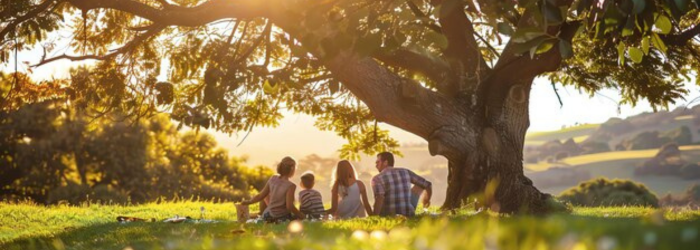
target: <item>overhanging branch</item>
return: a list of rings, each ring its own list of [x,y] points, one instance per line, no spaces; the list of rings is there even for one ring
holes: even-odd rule
[[[423,74],[435,82],[441,82],[446,78],[449,73],[449,66],[444,62],[442,60],[429,58],[407,49],[402,48],[390,53],[382,52],[380,51],[373,55],[374,58],[390,66],[399,67],[414,72]]]
[[[264,16],[268,8],[266,1],[250,0],[210,0],[194,7],[185,7],[170,5],[162,9],[158,9],[154,7],[138,1],[132,0],[67,0],[68,2],[82,10],[101,9],[113,9],[133,14],[159,24],[168,25],[192,27],[204,25],[217,20],[232,18],[252,18]]]
[[[680,46],[684,45],[690,40],[699,35],[700,35],[700,23],[693,26],[693,27],[681,32],[681,33],[676,34],[666,35],[662,37],[663,41],[667,44],[678,46]]]
[[[109,53],[104,55],[93,55],[73,56],[65,54],[60,56],[52,57],[47,59],[45,54],[43,55],[41,61],[35,65],[32,65],[32,67],[36,67],[55,61],[63,59],[67,59],[72,61],[91,60],[106,60],[114,57],[124,53],[127,53],[134,48],[149,38],[154,36],[165,28],[166,26],[154,24],[148,28],[146,32],[137,36],[122,47],[113,50]]]
[[[442,28],[443,33],[448,41],[448,45],[444,52],[447,57],[460,63],[465,75],[478,80],[490,70],[482,55],[474,35],[475,33],[473,25],[467,16],[464,10],[464,5],[462,1],[454,0],[444,0],[442,1],[434,1],[434,3],[440,3],[441,5],[439,22]],[[457,84],[465,84],[458,81]]]
[[[23,22],[33,18],[52,7],[55,3],[57,4],[63,1],[50,0],[46,0],[37,6],[26,14],[14,20],[1,30],[0,31],[0,44],[4,44],[7,40],[5,38],[10,31],[14,30],[17,26]]]

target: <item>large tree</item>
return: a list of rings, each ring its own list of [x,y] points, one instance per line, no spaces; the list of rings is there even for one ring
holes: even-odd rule
[[[62,87],[70,103],[94,108],[97,114],[118,109],[140,117],[155,112],[168,112],[184,125],[210,127],[226,132],[249,131],[256,126],[277,125],[282,108],[316,116],[318,128],[335,131],[349,142],[341,149],[342,157],[394,149],[398,144],[376,125],[379,121],[402,129],[428,140],[431,154],[445,156],[449,162],[448,191],[444,208],[456,208],[474,194],[486,198],[480,203],[500,212],[548,212],[550,196],[540,192],[523,173],[523,142],[529,123],[529,93],[535,77],[548,78],[553,84],[572,85],[591,94],[604,87],[620,90],[623,103],[635,104],[639,99],[647,99],[653,107],[665,107],[688,91],[682,86],[700,66],[698,1],[673,0],[327,0],[1,0],[0,59],[8,62],[11,53],[42,44],[46,53],[31,66],[39,66],[63,59],[101,61],[91,73],[74,72],[68,84]],[[60,48],[68,42],[71,49]],[[2,94],[22,92],[10,90]]]

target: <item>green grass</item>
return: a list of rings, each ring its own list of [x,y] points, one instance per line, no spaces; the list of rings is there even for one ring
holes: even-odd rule
[[[566,140],[570,138],[578,139],[577,143],[584,140],[594,132],[601,124],[585,124],[577,126],[570,127],[559,130],[553,131],[533,132],[526,134],[526,144],[531,145],[540,145],[546,142],[553,140]]]
[[[555,163],[550,163],[542,162],[535,164],[526,164],[526,168],[533,171],[543,171],[553,167],[558,167],[577,166],[607,162],[634,160],[653,158],[659,150],[657,149],[651,149],[649,150],[617,151],[608,152],[569,157]],[[684,155],[695,156],[700,153],[700,145],[690,145],[688,146],[681,146],[680,149]],[[699,159],[694,159],[697,158],[692,156],[690,160],[698,161]]]
[[[69,206],[40,206],[29,204],[14,204],[0,203],[0,249],[260,249],[694,249],[700,242],[700,210],[664,211],[638,207],[616,208],[575,208],[572,214],[558,214],[545,217],[519,216],[500,216],[489,212],[476,213],[464,210],[452,215],[424,215],[413,218],[375,218],[322,222],[304,222],[301,231],[290,231],[288,224],[241,224],[234,222],[235,210],[232,204],[220,204],[187,201],[174,203],[157,203],[133,206],[99,205],[94,204],[75,207]],[[120,215],[162,219],[176,215],[199,217],[200,206],[206,208],[206,218],[221,221],[213,224],[148,222],[116,223],[115,216]]]

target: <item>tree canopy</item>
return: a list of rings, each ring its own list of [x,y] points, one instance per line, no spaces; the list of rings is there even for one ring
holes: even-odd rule
[[[442,125],[428,122],[443,119],[440,114],[463,114],[462,107],[476,106],[483,99],[496,103],[499,96],[484,96],[489,90],[510,88],[509,83],[492,84],[488,81],[508,73],[522,78],[547,77],[553,84],[570,85],[591,94],[603,88],[617,88],[623,96],[622,103],[634,104],[644,98],[655,108],[666,107],[688,92],[681,82],[690,80],[700,67],[700,22],[699,1],[681,0],[429,0],[334,0],[328,1],[302,0],[0,0],[0,61],[9,66],[12,53],[42,47],[45,55],[27,63],[29,69],[62,60],[100,60],[96,65],[72,69],[70,79],[56,79],[42,84],[44,98],[61,98],[96,115],[110,111],[119,111],[138,117],[164,112],[186,126],[211,128],[230,133],[250,130],[256,126],[275,126],[285,110],[316,116],[319,129],[334,131],[349,142],[341,149],[342,157],[393,149],[399,144],[376,124],[384,121],[429,140]],[[17,76],[8,75],[2,79],[15,82],[11,88],[2,89],[3,109],[17,109],[19,103],[42,97],[30,94],[36,87],[24,88]],[[417,107],[410,112],[396,107],[400,105]]]

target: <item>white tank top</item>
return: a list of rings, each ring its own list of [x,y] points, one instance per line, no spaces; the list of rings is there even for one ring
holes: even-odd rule
[[[338,190],[339,199],[338,208],[336,213],[336,217],[342,219],[352,218],[359,217],[367,217],[362,203],[358,182],[355,183],[346,188],[345,186],[339,185]],[[344,196],[342,195],[347,194]]]

